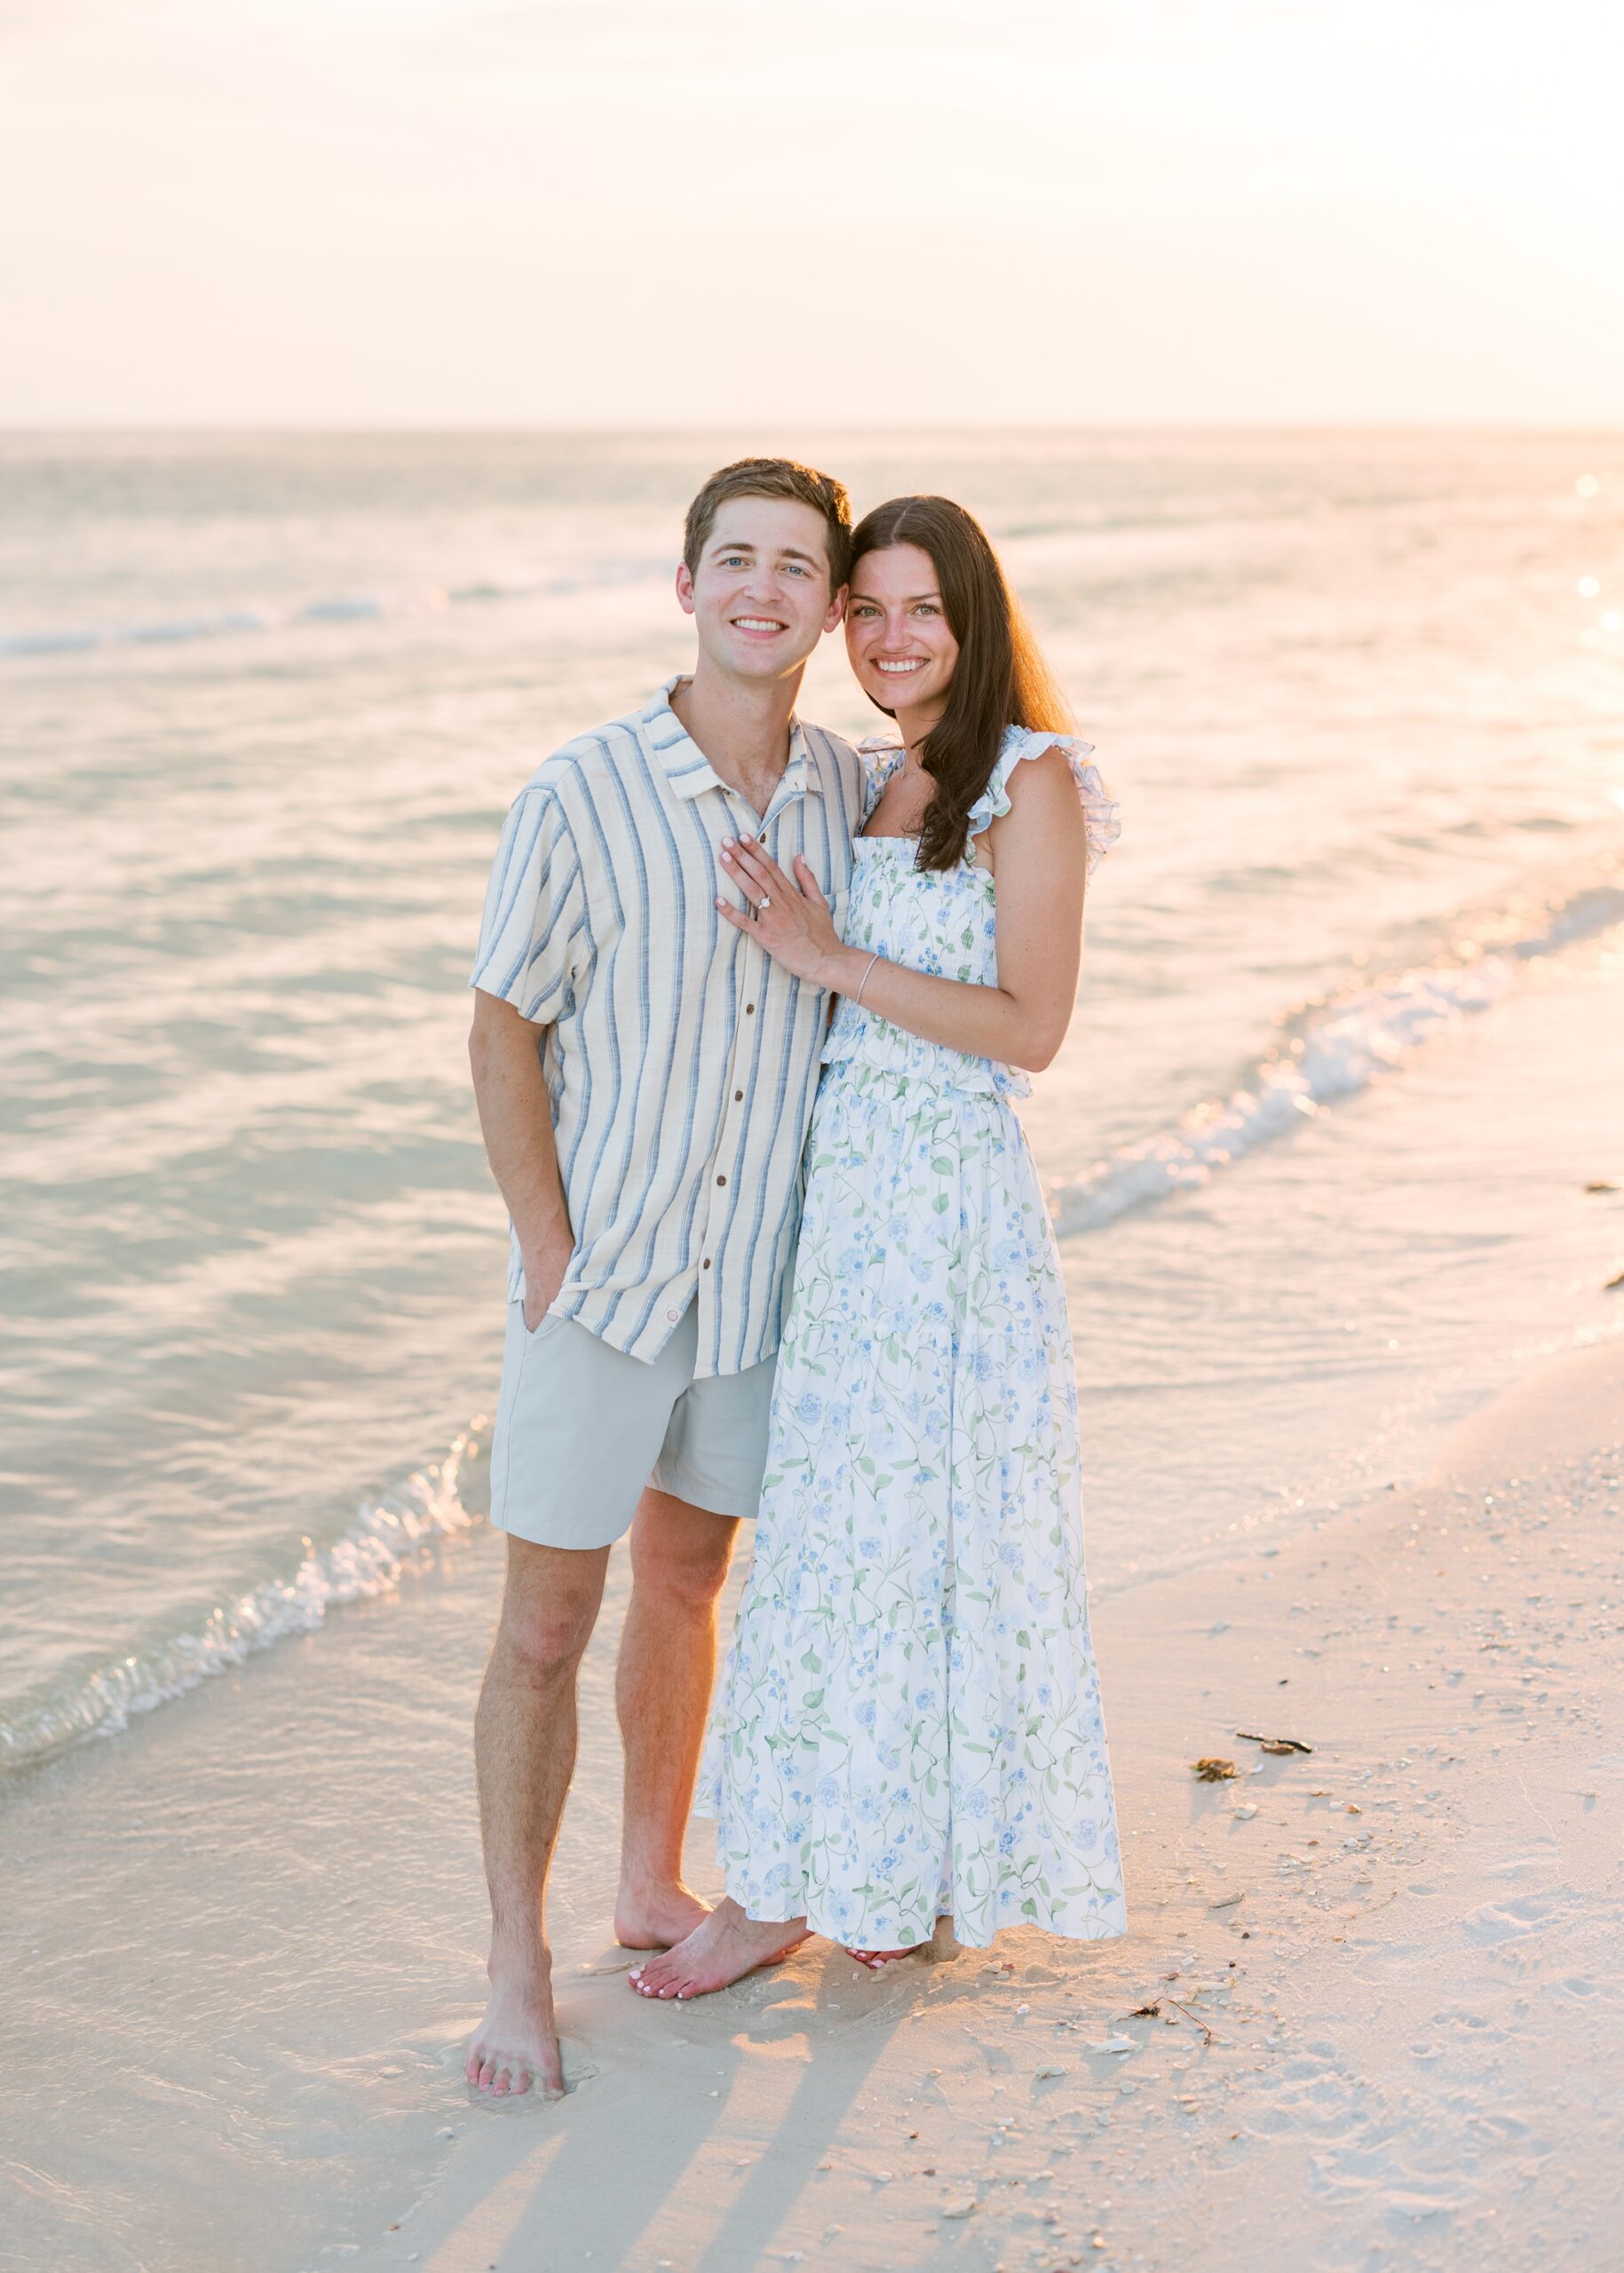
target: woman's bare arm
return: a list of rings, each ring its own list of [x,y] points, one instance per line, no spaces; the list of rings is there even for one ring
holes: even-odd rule
[[[1069,764],[1063,751],[1052,748],[1016,766],[1009,782],[1010,811],[991,825],[987,840],[996,880],[997,985],[983,987],[932,977],[881,959],[839,943],[823,896],[804,861],[796,860],[796,888],[752,839],[723,851],[727,869],[754,903],[765,895],[770,905],[756,918],[718,899],[722,915],[798,976],[848,994],[861,990],[863,1006],[908,1032],[957,1050],[1040,1072],[1052,1061],[1066,1034],[1074,1006],[1081,961],[1087,850],[1086,828]]]

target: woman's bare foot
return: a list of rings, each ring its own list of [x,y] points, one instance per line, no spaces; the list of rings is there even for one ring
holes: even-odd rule
[[[736,1902],[725,1897],[682,1943],[630,1971],[630,1984],[639,1994],[654,1999],[684,1999],[718,1991],[762,1967],[777,1962],[809,1936],[804,1918],[776,1922],[750,1921]]]
[[[691,1935],[709,1914],[706,1905],[680,1882],[634,1884],[622,1879],[614,1915],[614,1936],[619,1945],[636,1950],[666,1950]]]
[[[849,1948],[847,1953],[861,1964],[875,1971],[883,1970],[888,1964],[915,1954],[923,1944],[915,1944],[903,1948],[878,1950]]]
[[[538,1953],[518,1962],[491,1960],[492,1993],[485,2017],[469,2042],[464,2071],[469,2083],[482,2093],[495,2096],[524,2094],[535,2082],[547,2098],[563,2096],[564,2082],[551,1984],[551,1954],[543,1945]]]

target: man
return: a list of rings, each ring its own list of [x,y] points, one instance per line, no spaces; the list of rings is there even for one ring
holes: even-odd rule
[[[800,855],[840,912],[862,814],[861,763],[849,745],[793,717],[806,659],[844,613],[851,526],[845,490],[830,478],[785,460],[758,458],[719,471],[690,506],[676,594],[697,630],[697,664],[635,713],[569,743],[543,763],[512,807],[492,872],[475,971],[471,1062],[487,1154],[513,1223],[507,1341],[491,1459],[492,1523],[509,1536],[503,1607],[476,1716],[476,1754],[483,1844],[493,1914],[489,2007],[467,2050],[468,2079],[494,2093],[563,2089],[543,1911],[545,1880],[574,1759],[576,1670],[600,1604],[611,1543],[630,1528],[633,1584],[616,1679],[626,1771],[617,1938],[630,1948],[669,1945],[707,1914],[681,1881],[682,1846],[716,1662],[716,1607],[740,1517],[755,1514],[764,1462],[773,1359],[788,1297],[805,1139],[828,1008],[822,993],[789,978],[717,913],[717,896],[739,898],[717,859],[724,840],[757,836],[791,874]]]

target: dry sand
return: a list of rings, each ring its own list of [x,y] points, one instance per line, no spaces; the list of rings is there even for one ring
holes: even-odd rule
[[[1088,1948],[1011,1933],[993,1950],[869,1976],[823,1944],[717,1998],[652,2010],[626,1990],[624,1952],[566,1940],[559,1965],[575,2089],[556,2106],[456,2107],[454,2150],[432,2195],[358,2261],[456,2273],[589,2267],[733,2273],[755,2266],[1061,2268],[1610,2267],[1624,2262],[1624,1876],[1620,1873],[1624,1350],[1615,1343],[1525,1386],[1456,1441],[1428,1489],[1377,1503],[1282,1552],[1141,1588],[1097,1617],[1134,1917],[1126,1942]],[[1198,1783],[1188,1763],[1208,1754],[1234,1761],[1233,1781]],[[1300,1738],[1311,1753],[1271,1757],[1236,1731]]]
[[[12,2273],[323,2273],[329,2268],[741,2273],[752,2267],[1047,2269],[1607,2268],[1624,2262],[1624,1880],[1620,1868],[1624,1345],[1616,1342],[1524,1386],[1459,1437],[1426,1490],[1390,1494],[1291,1547],[1101,1598],[1096,1614],[1129,1873],[1131,1935],[1092,1948],[1011,1933],[989,1952],[867,1976],[823,1944],[715,1999],[654,2008],[630,1994],[607,1932],[616,1822],[612,1610],[585,1668],[582,1760],[557,1866],[555,1936],[574,2090],[563,2103],[477,2103],[460,2079],[460,2039],[478,2015],[483,1913],[467,1766],[467,1720],[500,1571],[489,1533],[461,1540],[397,1605],[370,1605],[46,1773],[0,1821],[6,1997],[0,2008],[0,2264]],[[1237,1730],[1300,1738],[1311,1754],[1269,1757]],[[1188,1763],[1207,1754],[1233,1760],[1233,1781],[1198,1784]],[[696,1883],[716,1889],[704,1824],[691,1841]]]

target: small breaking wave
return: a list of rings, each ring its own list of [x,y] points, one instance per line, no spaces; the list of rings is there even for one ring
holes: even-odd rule
[[[1250,1067],[1229,1097],[1203,1100],[1174,1126],[1125,1148],[1081,1178],[1051,1187],[1049,1199],[1058,1233],[1063,1238],[1104,1228],[1127,1213],[1209,1182],[1213,1175],[1367,1087],[1404,1063],[1422,1044],[1462,1018],[1488,1010],[1510,990],[1519,963],[1549,955],[1624,922],[1624,888],[1597,884],[1541,909],[1531,926],[1520,913],[1485,928],[1487,939],[1458,939],[1448,954],[1383,979],[1368,982],[1300,1010],[1283,1022],[1279,1042]]]
[[[175,1634],[135,1654],[102,1665],[58,1697],[26,1707],[0,1723],[0,1772],[28,1767],[88,1738],[120,1733],[133,1715],[153,1710],[290,1635],[310,1632],[339,1605],[388,1593],[408,1572],[426,1567],[437,1545],[483,1519],[463,1505],[461,1484],[483,1448],[480,1423],[456,1438],[443,1461],[416,1472],[386,1498],[363,1504],[355,1521],[336,1542],[318,1551],[309,1548],[289,1576],[268,1580],[215,1611],[194,1630]]]
[[[582,574],[527,582],[500,583],[483,582],[452,586],[420,585],[387,592],[336,594],[285,607],[246,606],[121,624],[86,624],[0,634],[0,659],[20,659],[128,646],[179,644],[314,626],[424,616],[467,606],[571,597],[582,592],[654,581],[671,574],[669,562],[638,559],[604,562]]]

